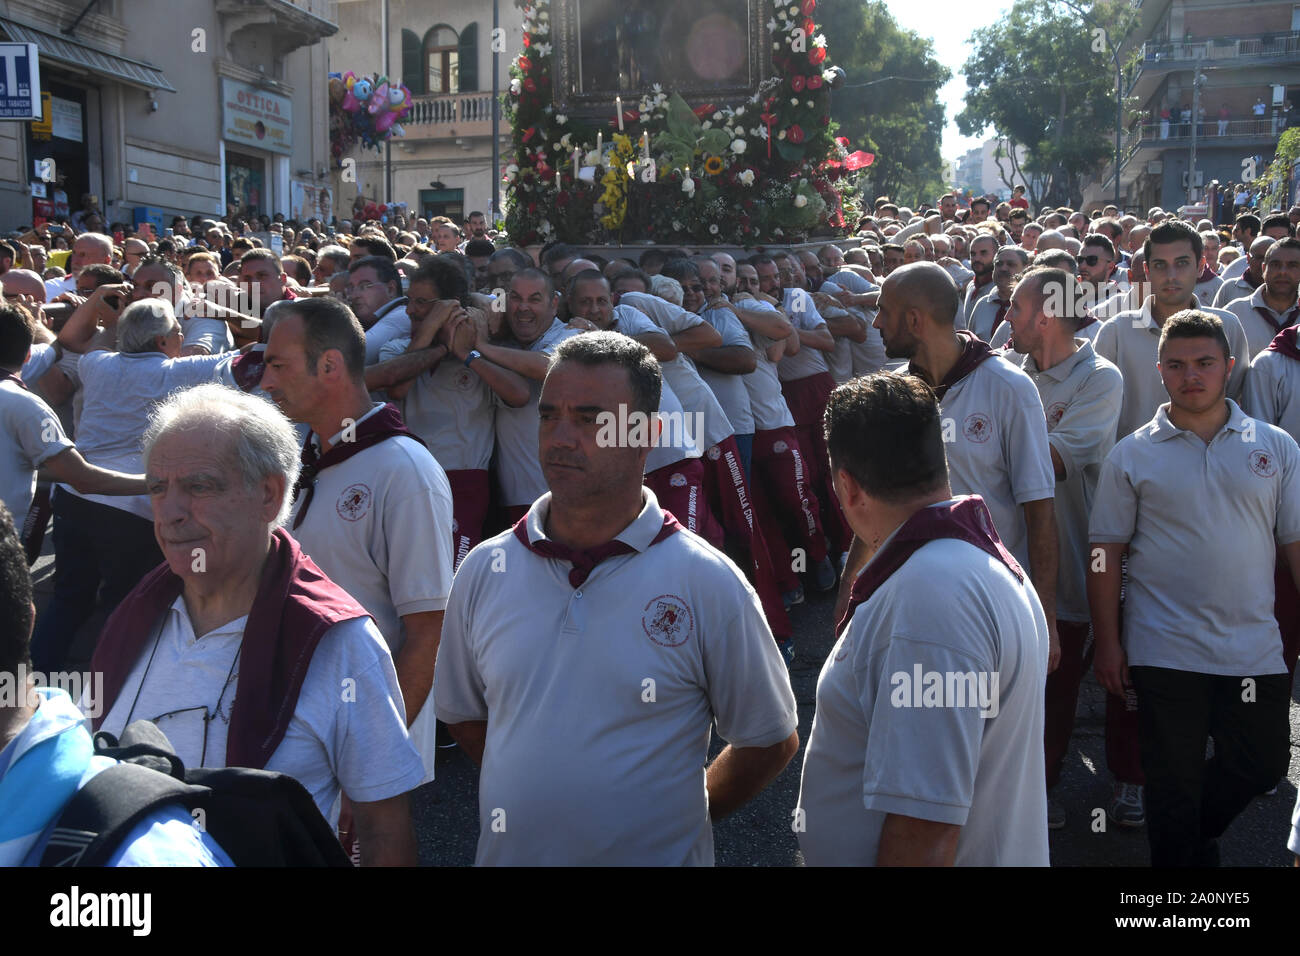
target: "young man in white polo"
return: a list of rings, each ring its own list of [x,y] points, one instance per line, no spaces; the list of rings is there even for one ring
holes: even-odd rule
[[[1049,654],[1048,620],[1026,573],[998,538],[988,511],[980,497],[954,497],[948,481],[941,410],[930,388],[916,377],[874,373],[837,388],[827,408],[826,427],[833,478],[846,517],[858,538],[876,543],[874,554],[855,582],[839,638],[822,668],[817,687],[816,714],[805,757],[795,824],[808,865],[1047,866],[1049,861],[1043,771],[1043,689]]]
[[[431,704],[435,660],[452,573],[452,494],[445,473],[421,441],[409,433],[395,405],[372,402],[364,382],[366,337],[359,321],[343,303],[325,298],[296,300],[285,305],[269,337],[261,386],[289,418],[312,426],[302,450],[303,471],[297,483],[290,530],[308,556],[372,615],[392,654],[413,742],[425,765],[425,782],[433,779],[436,752],[434,715]]]
[[[1225,394],[1234,360],[1221,321],[1204,311],[1188,310],[1166,320],[1159,344],[1160,372],[1169,396],[1151,421],[1118,443],[1104,462],[1090,521],[1089,596],[1096,644],[1095,665],[1098,682],[1117,695],[1130,685],[1136,690],[1152,864],[1156,866],[1218,865],[1218,837],[1253,798],[1274,786],[1287,769],[1289,682],[1273,610],[1275,546],[1284,549],[1294,577],[1300,567],[1300,448],[1283,430],[1248,416]],[[1122,634],[1119,615],[1120,559],[1127,548],[1128,572]],[[1206,738],[1215,739],[1214,757],[1206,761]]]
[[[1158,369],[1157,348],[1163,325],[1172,314],[1189,309],[1201,309],[1219,317],[1223,323],[1232,355],[1239,359],[1228,380],[1227,395],[1234,399],[1240,394],[1249,362],[1249,346],[1240,322],[1230,313],[1202,307],[1193,292],[1203,259],[1203,243],[1198,233],[1188,224],[1175,221],[1157,225],[1145,240],[1143,251],[1151,291],[1139,309],[1123,311],[1103,323],[1094,340],[1095,352],[1119,368],[1124,378],[1124,399],[1117,428],[1117,439],[1121,439],[1146,423],[1167,398]]]
[[[1228,303],[1223,309],[1237,316],[1245,331],[1249,347],[1247,356],[1242,356],[1242,360],[1252,359],[1269,346],[1278,333],[1300,321],[1300,240],[1288,238],[1273,243],[1264,258],[1263,281],[1251,294]]]
[[[1050,793],[1059,780],[1074,724],[1080,682],[1089,662],[1085,652],[1091,628],[1086,591],[1086,564],[1088,556],[1088,518],[1102,461],[1112,446],[1124,387],[1121,375],[1113,365],[1096,355],[1089,340],[1078,336],[1071,296],[1074,276],[1064,269],[1033,267],[1020,278],[1012,294],[1008,318],[1020,364],[1038,389],[1047,423],[1050,454],[1057,483],[1054,500],[1059,556],[1056,598],[1056,625],[1061,647],[1061,665],[1047,678],[1044,740],[1049,828],[1064,827],[1065,809]],[[1107,695],[1107,755],[1112,756],[1110,742],[1125,714],[1121,699]]]
[[[647,348],[618,334],[593,331],[557,347],[541,393],[540,457],[549,489],[513,529],[480,545],[463,562],[453,588],[438,665],[437,712],[469,756],[480,764],[480,829],[476,860],[479,865],[712,865],[712,820],[720,819],[754,797],[782,770],[797,750],[797,712],[784,664],[767,628],[756,596],[732,563],[661,510],[642,480],[648,447],[630,441],[612,444],[598,440],[605,419],[624,407],[648,416],[658,407],[661,376]],[[729,745],[705,768],[713,725]]]

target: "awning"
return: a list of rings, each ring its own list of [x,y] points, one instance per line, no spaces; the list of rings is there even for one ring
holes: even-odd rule
[[[131,86],[147,90],[157,90],[175,93],[176,89],[169,83],[162,71],[147,63],[100,50],[73,39],[45,32],[5,18],[0,18],[0,27],[13,42],[33,43],[38,46],[41,58],[73,67]]]

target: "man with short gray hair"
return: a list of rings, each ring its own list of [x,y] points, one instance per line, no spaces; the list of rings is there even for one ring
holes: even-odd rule
[[[169,300],[148,298],[124,307],[127,292],[122,285],[101,285],[69,318],[58,339],[69,352],[83,353],[77,366],[85,398],[76,436],[79,449],[90,464],[133,475],[144,471],[139,444],[154,406],[175,390],[209,382],[230,382],[232,353],[182,357],[183,333]],[[163,559],[150,526],[151,512],[147,496],[113,497],[81,493],[59,484],[53,495],[56,566],[54,597],[37,624],[32,647],[34,665],[43,672],[62,669],[76,632],[95,609],[97,591],[103,608],[111,611],[140,579]]]
[[[287,773],[303,784],[325,816],[342,794],[350,800],[364,865],[414,865],[416,858],[407,792],[420,784],[424,771],[406,732],[403,700],[389,651],[365,609],[321,571],[283,528],[300,466],[292,424],[261,400],[212,383],[176,392],[155,410],[143,439],[143,458],[155,534],[166,561],[143,577],[106,623],[91,669],[104,674],[101,729],[117,735],[135,719],[154,720],[188,767],[238,766]]]

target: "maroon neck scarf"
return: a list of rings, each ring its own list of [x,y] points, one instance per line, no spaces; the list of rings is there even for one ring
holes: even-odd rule
[[[607,558],[619,555],[634,553],[636,549],[622,541],[615,539],[585,550],[571,548],[554,541],[542,539],[535,543],[530,541],[527,528],[527,514],[513,526],[513,533],[528,550],[543,557],[566,561],[573,564],[568,576],[571,586],[576,589],[582,585],[597,565]],[[670,512],[664,511],[663,527],[651,542],[651,546],[659,543],[680,530],[681,526]]]
[[[1217,277],[1217,274],[1206,262],[1201,273],[1198,277],[1196,284],[1201,284]]]
[[[238,388],[245,392],[251,392],[258,388],[265,370],[265,354],[264,349],[253,348],[233,359],[231,365],[231,373]]]
[[[1003,301],[999,300],[999,307],[993,325],[990,332],[990,339],[993,337],[1001,323],[1002,323],[1009,308],[1009,301]]]
[[[1083,319],[1077,327],[1076,331],[1081,330],[1099,321],[1095,313],[1090,309],[1085,309],[1085,313]]]
[[[948,538],[966,541],[1003,563],[1023,583],[1024,574],[1016,560],[1004,546],[996,532],[990,515],[982,498],[976,495],[959,497],[952,501],[920,509],[901,525],[886,545],[874,556],[854,582],[847,611],[837,625],[836,634],[842,633],[859,606],[864,603],[918,550],[931,541]]]
[[[1255,307],[1258,314],[1278,333],[1295,324],[1300,315],[1300,305],[1297,305],[1284,315],[1280,324],[1269,310],[1261,305]]]
[[[314,651],[328,629],[339,622],[367,616],[367,612],[302,553],[296,541],[282,529],[275,530],[257,593],[250,609],[240,645],[240,675],[231,714],[224,765],[262,769],[283,738],[295,708]],[[107,619],[92,660],[92,670],[104,674],[104,700],[94,728],[99,728],[164,615],[183,589],[183,582],[165,562],[146,575]]]
[[[406,428],[401,413],[394,404],[387,403],[381,410],[355,425],[355,435],[352,441],[340,441],[329,449],[324,455],[320,455],[309,433],[302,449],[302,468],[294,494],[295,500],[299,493],[305,490],[306,496],[292,524],[292,529],[297,529],[305,518],[313,499],[316,479],[322,471],[331,466],[342,462],[362,451],[392,437],[403,436],[410,438],[424,445],[423,441]]]
[[[12,382],[21,388],[26,391],[30,391],[17,372],[6,372],[0,380]]]
[[[956,334],[965,340],[965,346],[957,362],[940,383],[932,388],[938,401],[942,402],[948,390],[977,368],[979,364],[996,354],[987,343],[977,338],[974,333],[968,330],[956,330]],[[909,363],[908,374],[920,375]]]
[[[1281,330],[1274,338],[1266,348],[1266,351],[1276,351],[1289,358],[1300,361],[1300,347],[1297,347],[1297,335],[1298,329],[1294,324]]]

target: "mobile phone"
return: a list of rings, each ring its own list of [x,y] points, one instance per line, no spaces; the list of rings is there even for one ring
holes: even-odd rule
[[[47,230],[52,234],[62,234],[64,231],[64,227],[60,225],[50,225]]]
[[[168,226],[164,233],[165,237],[172,237],[174,234],[174,229]]]

